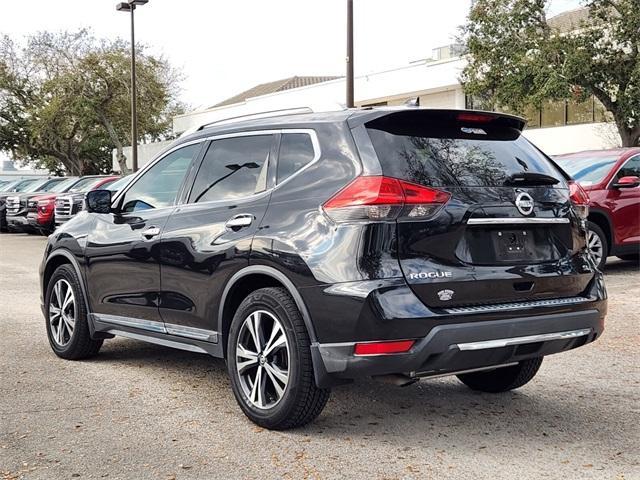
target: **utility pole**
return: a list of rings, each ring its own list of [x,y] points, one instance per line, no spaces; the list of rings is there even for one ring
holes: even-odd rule
[[[346,70],[346,104],[347,108],[354,108],[354,79],[353,36],[353,0],[347,0],[347,52],[346,63],[347,61]]]

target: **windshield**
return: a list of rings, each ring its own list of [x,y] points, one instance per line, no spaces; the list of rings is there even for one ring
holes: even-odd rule
[[[27,179],[16,183],[11,190],[12,191],[18,192],[22,192],[29,186],[35,182],[40,179]]]
[[[132,174],[129,175],[121,178],[109,185],[107,189],[114,193],[119,191],[120,190],[125,186],[128,184],[132,177]]]
[[[76,177],[71,177],[55,185],[56,186],[52,188],[48,191],[58,193],[67,191],[67,189],[74,185],[78,180],[78,178]]]
[[[586,156],[582,157],[557,158],[558,164],[571,176],[582,185],[587,185],[596,184],[602,181],[617,161],[618,156],[603,157],[603,156]]]
[[[39,192],[46,192],[50,191],[53,187],[63,180],[59,178],[53,178],[47,179],[42,181],[36,182],[30,185],[23,191],[24,193]]]
[[[76,183],[69,191],[69,193],[83,193],[89,191],[98,183],[104,179],[104,177],[86,177],[88,178],[83,178]]]

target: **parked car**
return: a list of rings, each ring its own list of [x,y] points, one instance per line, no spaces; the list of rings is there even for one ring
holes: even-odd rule
[[[89,191],[99,189],[109,189],[109,186],[119,180],[120,176],[95,176],[91,177],[86,177],[71,189],[64,195],[58,195],[55,200],[55,208],[54,219],[56,228],[70,219],[80,211],[82,211],[85,195]]]
[[[6,202],[6,220],[9,231],[20,232],[32,231],[32,227],[28,224],[27,217],[27,204],[32,198],[47,192],[54,188],[65,180],[65,177],[53,177],[33,183],[21,192],[7,197]]]
[[[50,235],[40,270],[43,308],[50,347],[60,358],[77,359],[97,355],[104,340],[119,335],[226,359],[233,391],[242,411],[255,423],[271,429],[293,428],[311,421],[322,411],[332,386],[369,376],[407,385],[423,377],[454,375],[475,391],[502,392],[523,386],[535,376],[545,356],[589,344],[602,334],[607,304],[603,278],[586,246],[587,197],[582,189],[522,136],[523,118],[464,110],[375,109],[238,119],[204,127],[180,139],[141,170],[126,187],[114,195],[104,189],[87,193],[85,210]]]
[[[21,192],[34,182],[42,180],[39,176],[12,181],[2,187],[0,191],[0,232],[7,232],[6,213],[6,200],[8,196],[16,192]]]
[[[77,194],[88,190],[95,187],[96,184],[102,184],[107,179],[111,179],[113,176],[97,175],[79,177],[69,177],[69,180],[53,189],[47,194],[32,198],[28,205],[27,219],[30,225],[41,234],[47,235],[55,229],[55,203],[58,197],[64,194]]]
[[[640,257],[640,147],[596,151],[586,151],[553,157],[585,190],[589,196],[589,214],[588,219],[589,239],[588,244],[600,268],[604,267],[608,256],[617,256],[625,260],[639,261]]]

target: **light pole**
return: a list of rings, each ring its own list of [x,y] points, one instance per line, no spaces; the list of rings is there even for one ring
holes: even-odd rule
[[[346,59],[347,63],[346,67],[346,103],[347,108],[354,108],[354,73],[353,50],[353,0],[347,0],[347,55]]]
[[[136,6],[140,6],[148,3],[148,0],[129,0],[126,2],[122,2],[116,5],[116,11],[130,12],[131,16],[131,131],[132,165],[132,171],[135,172],[138,170],[138,161],[137,148],[138,144],[137,121],[136,76],[135,43],[134,22],[134,13]]]

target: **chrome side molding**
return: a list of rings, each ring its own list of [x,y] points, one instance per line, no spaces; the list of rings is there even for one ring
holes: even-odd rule
[[[112,325],[123,326],[145,331],[177,336],[194,340],[216,343],[218,340],[218,335],[216,331],[202,329],[180,325],[170,324],[166,324],[162,322],[104,314],[97,314],[93,313],[92,316],[100,322]],[[122,333],[117,334],[122,336]]]
[[[465,343],[455,345],[460,351],[470,351],[497,348],[516,345],[548,341],[572,339],[587,335],[592,332],[590,328],[576,330],[534,335],[491,340]]]

